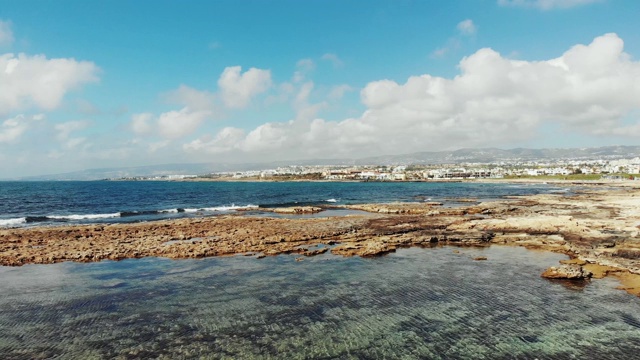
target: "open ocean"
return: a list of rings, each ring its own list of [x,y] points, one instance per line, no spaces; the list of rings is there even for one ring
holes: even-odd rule
[[[411,182],[226,182],[166,182],[142,181],[138,182],[96,181],[92,182],[0,182],[0,227],[103,222],[131,222],[195,216],[212,216],[223,213],[233,212],[238,209],[259,211],[259,207],[345,204],[402,201],[441,201],[449,205],[456,205],[455,198],[472,198],[480,200],[496,199],[511,195],[525,195],[549,192],[568,192],[568,189],[541,184],[441,183]]]
[[[512,247],[493,246],[489,248],[460,248],[444,247],[403,249],[378,259],[345,258],[327,253],[298,262],[292,254],[259,259],[241,256],[177,260],[151,258],[98,262],[0,267],[0,359],[500,359],[640,359],[640,299],[616,289],[617,281],[608,278],[580,284],[542,279],[539,273],[567,256]],[[455,198],[494,199],[506,196],[552,192],[571,193],[566,189],[545,185],[458,183],[262,183],[82,182],[0,182],[0,217],[6,226],[30,226],[92,222],[142,221],[185,216],[214,216],[240,207],[279,206],[299,204],[321,205],[389,201],[442,201],[447,206],[457,206]],[[486,256],[488,261],[473,261],[476,256]]]

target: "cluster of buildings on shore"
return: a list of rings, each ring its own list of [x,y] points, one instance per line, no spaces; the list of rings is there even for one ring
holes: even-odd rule
[[[385,166],[373,165],[343,166],[290,166],[267,170],[217,173],[206,176],[213,178],[231,178],[235,179],[252,178],[265,179],[283,177],[294,177],[324,180],[360,180],[383,181],[430,180],[451,179],[477,179],[514,177],[565,176],[576,174],[593,175],[599,175],[605,178],[632,179],[640,179],[640,156],[632,159],[608,160],[534,162],[536,161],[515,162],[479,163],[427,165],[389,165]]]
[[[590,175],[594,178],[640,180],[640,157],[630,159],[610,160],[597,160],[534,161],[515,161],[511,162],[448,164],[430,165],[355,165],[351,166],[341,165],[286,166],[273,169],[229,172],[220,172],[203,175],[163,175],[129,178],[122,178],[121,180],[245,180],[253,179],[258,180],[326,180],[343,181],[347,180],[362,181],[402,181],[476,179],[495,179],[521,177],[585,175]]]

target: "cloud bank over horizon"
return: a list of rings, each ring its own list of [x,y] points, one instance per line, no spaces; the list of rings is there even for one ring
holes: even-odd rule
[[[273,61],[271,55],[235,62],[229,52],[238,51],[232,41],[213,39],[202,42],[203,51],[209,51],[218,64],[196,72],[178,61],[175,74],[153,72],[136,79],[150,63],[131,64],[125,77],[120,62],[128,63],[124,58],[94,58],[54,51],[55,57],[33,52],[12,19],[0,19],[0,167],[4,168],[1,178],[78,170],[89,167],[131,166],[177,162],[253,162],[323,158],[348,158],[477,147],[519,147],[523,144],[561,147],[590,146],[615,143],[638,144],[640,139],[640,62],[625,49],[624,36],[611,31],[533,56],[520,41],[517,48],[501,46],[494,38],[483,38],[493,25],[462,15],[451,22],[417,56],[401,55],[403,65],[394,65],[370,56],[364,63],[344,48],[321,47],[313,52],[306,50],[285,61]],[[501,11],[533,13],[533,17],[549,16],[545,10],[594,7],[604,1],[584,0],[498,0],[493,6]],[[225,46],[210,47],[210,43],[224,41]],[[380,57],[394,55],[390,51],[378,52]],[[249,53],[260,53],[252,46]]]
[[[624,42],[615,34],[606,34],[596,38],[588,45],[575,45],[559,57],[542,61],[528,61],[508,59],[490,48],[483,48],[459,61],[460,73],[451,79],[424,74],[411,76],[403,85],[391,80],[379,80],[368,83],[360,92],[361,101],[367,108],[360,116],[339,121],[328,121],[318,117],[266,123],[248,131],[233,127],[226,127],[216,134],[205,135],[183,145],[184,150],[193,153],[206,152],[212,154],[240,152],[260,156],[263,152],[280,157],[317,157],[327,153],[336,156],[350,156],[355,153],[369,153],[384,154],[440,149],[449,150],[462,147],[479,147],[528,139],[536,135],[537,129],[547,121],[570,130],[596,135],[618,135],[640,138],[640,124],[624,124],[624,117],[640,109],[640,62],[634,61],[624,51]]]

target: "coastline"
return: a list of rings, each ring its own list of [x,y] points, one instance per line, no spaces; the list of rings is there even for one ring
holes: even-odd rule
[[[299,259],[327,252],[344,256],[380,256],[402,247],[467,246],[489,246],[496,244],[518,246],[567,254],[572,260],[558,266],[555,270],[558,278],[570,278],[566,271],[578,271],[578,278],[597,278],[613,276],[619,279],[624,290],[640,297],[640,185],[634,182],[611,181],[604,184],[606,189],[588,187],[571,196],[552,194],[514,197],[510,199],[446,208],[437,203],[401,203],[350,205],[342,208],[365,211],[370,214],[338,217],[302,218],[282,218],[246,216],[242,214],[193,219],[166,220],[141,223],[0,229],[0,265],[15,266],[54,263],[66,261],[90,262],[152,256],[172,258],[194,258],[243,254],[258,257],[285,254],[302,255]],[[497,179],[501,184],[515,181]],[[292,213],[306,212],[293,208]]]

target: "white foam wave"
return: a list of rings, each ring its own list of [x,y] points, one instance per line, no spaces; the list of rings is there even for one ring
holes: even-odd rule
[[[120,217],[121,213],[110,213],[106,214],[84,214],[76,215],[78,214],[68,215],[55,215],[47,216],[47,218],[59,220],[77,220],[96,219],[113,218]]]
[[[242,210],[253,209],[258,208],[258,206],[249,204],[250,205],[238,206],[237,206],[233,204],[229,206],[206,207],[204,208],[186,208],[183,210],[187,213],[200,212],[208,212],[225,211]]]
[[[26,223],[26,217],[22,217],[20,218],[4,219],[0,219],[0,227],[8,227],[15,226]]]
[[[334,198],[330,198],[332,199],[327,199],[326,202],[334,203],[338,202],[338,200]]]
[[[177,213],[180,211],[177,208],[175,209],[171,209],[159,210],[158,213]]]

